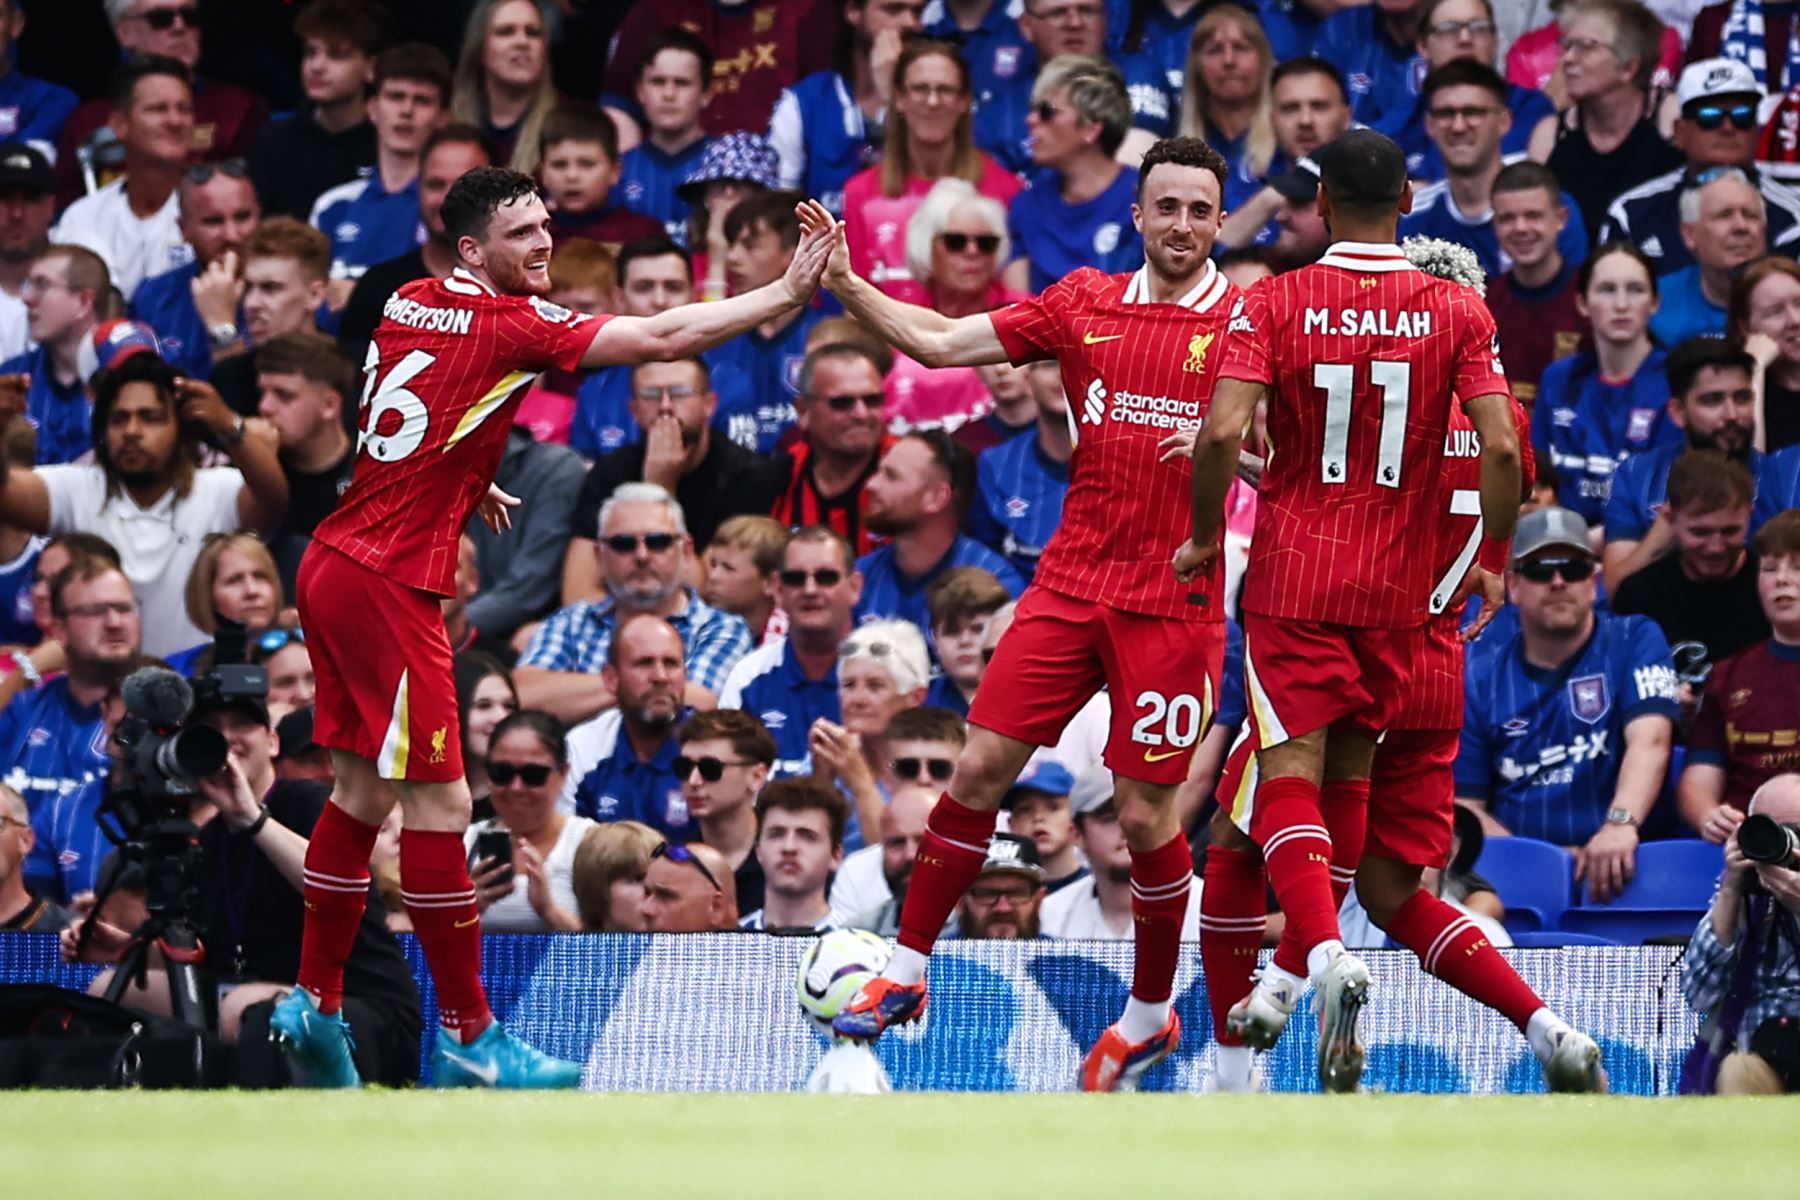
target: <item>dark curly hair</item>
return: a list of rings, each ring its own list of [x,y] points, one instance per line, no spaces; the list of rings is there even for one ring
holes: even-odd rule
[[[1220,154],[1201,138],[1188,136],[1162,138],[1154,143],[1146,153],[1139,167],[1138,186],[1138,199],[1142,201],[1145,186],[1153,167],[1164,164],[1203,169],[1212,172],[1218,179],[1222,192],[1229,172],[1229,166]]]
[[[177,497],[185,498],[191,489],[201,458],[199,427],[181,419],[175,389],[178,371],[154,353],[141,352],[132,355],[114,368],[103,371],[95,378],[91,433],[95,461],[105,472],[109,500],[120,495],[125,482],[111,460],[107,437],[112,411],[127,385],[142,382],[151,386],[179,426],[179,438],[169,470]]]
[[[465,236],[480,240],[485,236],[494,213],[501,207],[537,193],[537,184],[530,176],[504,167],[484,166],[471,169],[456,180],[446,195],[441,208],[441,218],[447,239],[453,247]]]

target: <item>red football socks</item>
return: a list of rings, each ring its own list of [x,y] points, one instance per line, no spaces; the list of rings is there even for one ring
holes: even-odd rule
[[[1215,844],[1207,849],[1201,896],[1200,945],[1202,966],[1215,1035],[1221,1045],[1242,1045],[1241,1040],[1226,1032],[1226,1016],[1231,1006],[1251,993],[1259,948],[1266,928],[1265,878],[1260,853],[1253,848],[1225,848]]]
[[[304,900],[306,910],[296,985],[313,996],[321,1012],[332,1015],[341,1008],[343,973],[365,910],[370,881],[369,861],[380,828],[353,818],[335,803],[327,803],[311,834],[304,859]]]
[[[1471,918],[1429,893],[1419,889],[1401,906],[1386,929],[1393,941],[1415,951],[1424,969],[1477,1001],[1501,1013],[1524,1032],[1533,1013],[1544,1007],[1543,1001],[1506,962]]]
[[[1370,780],[1326,781],[1320,793],[1321,814],[1332,843],[1331,879],[1333,899],[1340,909],[1353,882],[1361,859],[1366,838]]]
[[[945,791],[932,811],[914,863],[902,910],[897,944],[928,956],[951,913],[980,872],[998,818],[995,811],[979,811],[960,804]]]
[[[493,1022],[479,975],[481,949],[479,919],[474,887],[468,874],[462,835],[452,832],[408,829],[402,831],[400,842],[400,868],[402,892],[410,918],[437,989],[441,1024],[465,1043],[473,1040]]]
[[[1170,999],[1192,880],[1192,855],[1186,839],[1179,834],[1161,846],[1146,853],[1130,852],[1135,949],[1132,997],[1150,1004],[1164,1004]]]
[[[1287,920],[1286,933],[1273,959],[1276,965],[1303,979],[1309,975],[1307,956],[1314,946],[1340,938],[1331,880],[1332,842],[1322,818],[1320,788],[1299,777],[1264,778],[1258,785],[1252,819],[1253,835],[1262,847],[1268,876]]]

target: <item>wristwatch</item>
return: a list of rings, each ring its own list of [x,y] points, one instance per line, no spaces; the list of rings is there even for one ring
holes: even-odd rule
[[[1606,819],[1608,824],[1625,825],[1636,829],[1641,826],[1641,820],[1632,814],[1628,809],[1615,806],[1608,811]]]
[[[208,333],[210,341],[214,349],[223,349],[230,346],[239,340],[240,332],[235,323],[227,321],[210,327]]]

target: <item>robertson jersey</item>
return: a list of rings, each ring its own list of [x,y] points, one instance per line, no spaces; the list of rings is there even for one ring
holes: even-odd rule
[[[1435,529],[1435,514],[1446,501],[1441,458],[1454,394],[1465,398],[1508,393],[1491,318],[1477,292],[1416,270],[1394,245],[1336,243],[1318,264],[1257,283],[1233,314],[1220,375],[1269,386],[1269,461],[1261,483],[1242,606],[1264,616],[1352,626],[1409,628],[1423,624],[1443,564],[1419,550],[1421,530]]]
[[[1033,582],[1068,596],[1150,616],[1203,621],[1222,620],[1223,608],[1217,558],[1208,574],[1187,585],[1176,582],[1169,560],[1190,529],[1191,461],[1160,462],[1159,442],[1177,430],[1199,426],[1208,408],[1223,351],[1226,318],[1240,292],[1208,262],[1200,281],[1177,303],[1152,302],[1147,267],[1132,274],[1108,276],[1093,268],[1079,269],[1047,288],[1041,296],[994,312],[990,318],[1013,364],[1057,358],[1069,403],[1068,418],[1075,441],[1061,523],[1040,557]]]
[[[519,402],[536,374],[554,366],[573,371],[605,317],[591,319],[533,296],[500,295],[460,267],[449,278],[418,280],[404,285],[388,299],[365,358],[358,452],[351,483],[334,512],[315,529],[314,538],[399,583],[440,595],[452,595],[458,539],[495,476]]]

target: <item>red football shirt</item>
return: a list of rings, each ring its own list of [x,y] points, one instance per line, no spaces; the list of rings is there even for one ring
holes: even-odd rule
[[[1091,267],[1076,270],[1039,295],[990,314],[998,336],[1015,365],[1055,357],[1059,362],[1075,444],[1061,522],[1036,566],[1035,583],[1072,597],[1146,615],[1200,621],[1223,619],[1217,559],[1211,573],[1185,586],[1176,581],[1169,560],[1190,529],[1191,463],[1187,459],[1159,462],[1158,443],[1177,429],[1199,425],[1208,408],[1221,361],[1227,316],[1240,292],[1209,263],[1199,283],[1177,303],[1151,303],[1147,270],[1110,277]]]
[[[1233,316],[1220,375],[1269,385],[1269,462],[1262,479],[1243,602],[1244,610],[1267,616],[1353,626],[1414,627],[1424,622],[1441,563],[1419,551],[1421,536],[1434,542],[1438,511],[1446,501],[1441,460],[1453,398],[1507,392],[1491,316],[1475,291],[1414,269],[1396,246],[1337,242],[1318,264],[1258,282]]]
[[[389,297],[365,358],[358,453],[350,488],[312,536],[397,582],[439,595],[452,595],[458,539],[495,476],[517,406],[537,374],[553,367],[573,370],[605,317],[589,318],[531,296],[499,295],[459,267],[450,278],[410,281]]]

